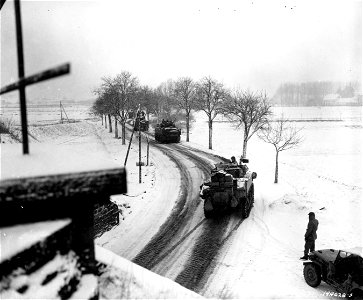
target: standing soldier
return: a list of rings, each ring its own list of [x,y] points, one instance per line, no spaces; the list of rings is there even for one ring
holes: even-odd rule
[[[304,256],[300,258],[305,260],[308,259],[308,255],[309,251],[315,251],[315,241],[317,238],[317,234],[316,232],[318,228],[319,223],[317,219],[315,219],[315,212],[311,212],[307,215],[309,215],[309,220],[307,228],[305,235],[305,243]]]

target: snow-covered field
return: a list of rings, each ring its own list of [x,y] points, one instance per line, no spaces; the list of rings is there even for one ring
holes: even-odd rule
[[[44,104],[27,103],[27,110],[28,124],[36,126],[53,124],[60,123],[61,119],[65,122],[67,122],[67,118],[70,120],[83,120],[92,117],[90,114],[90,105],[83,103],[71,103],[63,102],[62,105],[63,109],[61,109],[59,102],[54,103],[44,101]],[[0,106],[0,116],[12,121],[16,126],[20,125],[20,109],[19,104],[15,103],[7,103]]]
[[[305,231],[308,220],[307,212],[314,211],[320,223],[316,245],[316,249],[333,248],[350,248],[363,245],[362,162],[363,129],[361,119],[361,111],[356,108],[352,115],[343,110],[349,117],[348,121],[334,122],[300,122],[292,123],[298,128],[303,127],[304,142],[297,148],[280,153],[279,184],[273,184],[274,176],[274,147],[254,137],[249,141],[247,156],[250,160],[250,169],[257,172],[258,176],[255,182],[255,197],[256,205],[250,217],[236,233],[236,237],[226,251],[222,250],[219,260],[222,274],[232,270],[231,276],[223,278],[210,278],[203,292],[205,296],[214,297],[223,289],[227,292],[221,296],[241,298],[325,298],[322,291],[332,289],[323,284],[316,290],[310,288],[306,285],[302,276],[302,263],[298,259],[303,253]],[[214,151],[227,157],[240,155],[242,151],[242,132],[227,123],[221,122],[214,125]],[[195,118],[200,121],[194,124],[191,139],[192,144],[200,148],[208,146],[207,124],[199,118]]]
[[[338,120],[334,122],[297,122],[292,124],[303,128],[304,141],[298,148],[283,152],[280,156],[279,183],[274,185],[274,148],[253,136],[248,145],[247,156],[250,160],[249,168],[258,174],[255,184],[255,205],[249,218],[242,223],[222,247],[211,264],[213,268],[200,292],[203,296],[215,298],[276,299],[330,299],[322,294],[331,288],[324,284],[314,290],[305,283],[302,274],[302,262],[298,260],[302,254],[309,211],[314,211],[319,222],[318,237],[315,248],[350,248],[363,245],[362,190],[362,158],[363,132],[361,108],[285,108],[284,117],[290,113],[293,118],[305,119],[314,115]],[[115,199],[124,213],[119,226],[97,239],[97,243],[117,253],[127,253],[126,258],[134,257],[165,219],[173,204],[167,201],[169,195],[178,189],[178,175],[174,172],[175,166],[158,151],[151,149],[151,164],[143,169],[142,184],[138,184],[137,149],[136,144],[132,148],[127,166],[129,194]],[[31,127],[30,131],[40,142],[68,146],[77,146],[77,151],[89,152],[91,148],[107,154],[118,164],[123,165],[127,146],[123,145],[102,127],[100,121],[85,121],[78,123]],[[242,151],[242,132],[226,122],[214,122],[212,153],[227,157],[240,155]],[[183,144],[208,151],[208,128],[203,113],[197,113],[190,135],[190,143]],[[127,244],[127,235],[139,235],[140,243],[133,245]],[[151,207],[161,213],[151,219],[148,211]],[[84,111],[78,110],[79,118],[84,119]],[[148,226],[148,222],[160,222],[153,226]],[[39,121],[50,120],[42,117]],[[76,114],[70,118],[78,119]]]

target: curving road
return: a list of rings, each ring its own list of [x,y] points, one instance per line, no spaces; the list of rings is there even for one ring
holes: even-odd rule
[[[204,219],[203,203],[199,197],[199,188],[202,182],[209,179],[210,171],[214,164],[225,159],[205,152],[187,147],[180,144],[161,144],[151,141],[151,145],[164,153],[177,165],[181,176],[181,189],[176,203],[170,215],[151,240],[132,261],[163,276],[167,277],[192,290],[199,292],[207,279],[205,275],[213,273],[211,263],[230,236],[241,224],[243,220],[238,213],[227,214],[217,219]]]

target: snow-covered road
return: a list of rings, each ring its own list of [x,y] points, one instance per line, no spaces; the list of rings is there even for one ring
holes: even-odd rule
[[[159,274],[172,279],[186,287],[196,291],[199,290],[200,283],[209,267],[211,262],[223,244],[228,238],[233,230],[242,222],[241,218],[235,215],[223,216],[215,220],[207,220],[204,218],[202,201],[199,197],[199,187],[202,182],[208,178],[212,166],[211,161],[215,163],[222,160],[218,157],[205,153],[202,156],[200,152],[197,154],[188,147],[177,145],[161,145],[157,144],[156,147],[160,147],[165,150],[168,156],[172,156],[178,163],[181,173],[181,186],[185,188],[185,192],[179,196],[178,204],[168,220],[161,229],[158,234],[143,252],[134,261],[146,267]],[[145,260],[150,263],[144,263]],[[150,259],[151,252],[153,254]]]

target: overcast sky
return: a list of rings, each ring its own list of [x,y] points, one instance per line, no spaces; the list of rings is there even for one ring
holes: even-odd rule
[[[318,80],[345,81],[361,80],[362,50],[362,1],[203,1],[189,1],[122,0],[116,1],[22,1],[22,14],[25,60],[25,71],[27,75],[67,62],[71,62],[71,74],[27,88],[29,99],[88,99],[93,97],[92,90],[99,85],[102,76],[113,76],[126,69],[139,78],[140,83],[154,87],[170,78],[175,79],[182,76],[189,76],[196,80],[209,74],[231,88],[238,86],[253,89],[265,89],[272,96],[280,83]],[[7,1],[1,11],[1,86],[17,80],[15,25],[13,1]],[[16,98],[18,93],[10,93],[3,98]]]

